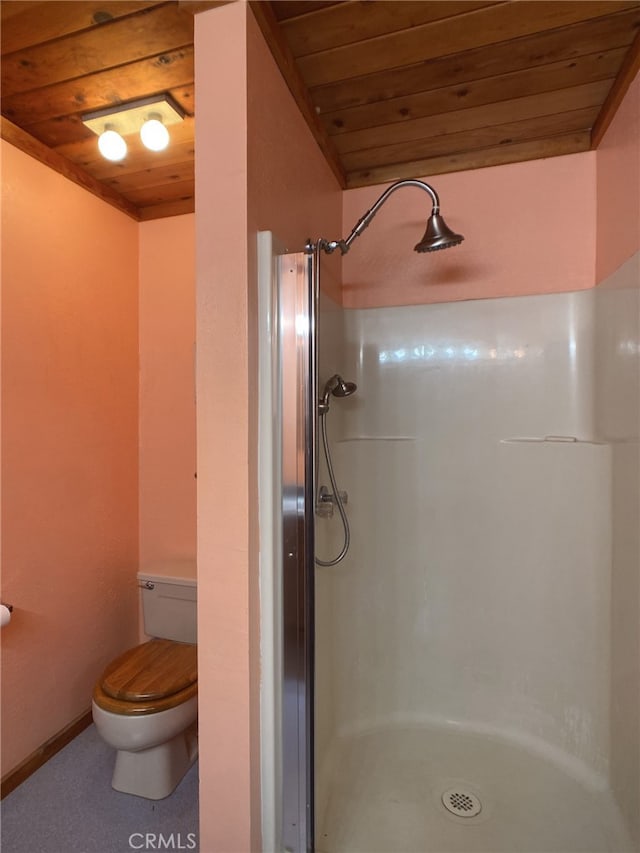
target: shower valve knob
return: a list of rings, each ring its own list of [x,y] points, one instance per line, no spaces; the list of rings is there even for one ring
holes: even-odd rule
[[[329,492],[327,486],[321,486],[319,492],[319,502],[332,504],[336,501],[333,493]],[[340,501],[343,505],[348,503],[348,493],[340,489],[338,493]]]

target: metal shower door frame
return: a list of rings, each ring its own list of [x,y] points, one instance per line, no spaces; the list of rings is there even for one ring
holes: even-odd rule
[[[297,252],[277,258],[278,300],[279,378],[281,411],[282,521],[282,703],[283,792],[282,849],[294,853],[311,853],[314,848],[314,569],[315,548],[314,531],[314,481],[316,434],[317,384],[315,278],[315,256]]]

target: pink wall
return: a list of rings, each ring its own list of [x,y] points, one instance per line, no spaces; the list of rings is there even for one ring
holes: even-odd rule
[[[256,230],[268,227],[293,250],[301,249],[307,237],[326,231],[332,236],[340,231],[340,191],[288,93],[246,4],[228,4],[196,16],[196,82],[199,107],[197,145],[201,154],[196,161],[198,465],[199,654],[201,850],[246,853],[260,848],[259,755],[259,688],[257,515]]]
[[[139,315],[140,398],[139,487],[139,560],[141,568],[148,568],[156,561],[196,558],[196,518],[195,377],[194,358],[195,336],[195,216],[189,215],[139,223]]]
[[[627,93],[597,151],[597,241],[596,282],[600,283],[640,249],[640,74],[638,74]]]
[[[341,235],[342,192],[281,77],[253,15],[248,16],[249,51],[248,130],[249,214],[250,250],[255,264],[255,234],[261,230],[270,230],[289,252],[302,252],[308,238],[338,239]],[[341,262],[339,253],[323,256],[321,286],[337,303],[341,302]]]
[[[247,241],[246,207],[247,191],[246,137],[246,6],[238,2],[196,15],[196,99],[199,104],[196,146],[202,154],[196,159],[196,265],[198,509],[199,707],[200,783],[201,814],[200,843],[202,851],[251,851],[251,770],[249,652],[249,453]]]
[[[387,201],[370,227],[354,244],[343,260],[343,304],[347,307],[368,307],[425,303],[578,290],[588,288],[605,279],[640,248],[640,74],[627,94],[597,151],[425,178],[440,194],[443,215],[450,226],[467,237],[460,247],[426,256],[413,253],[412,248],[422,234],[431,201],[422,191],[411,188],[400,190]],[[349,190],[344,193],[343,212],[346,233],[379,196],[384,186]]]
[[[595,152],[579,154],[425,178],[439,193],[442,213],[449,226],[466,237],[459,247],[426,255],[413,252],[413,247],[422,236],[431,206],[430,198],[422,190],[410,187],[397,190],[379,211],[376,218],[343,259],[343,304],[347,307],[369,307],[425,303],[578,290],[593,286],[595,255]],[[385,188],[381,186],[349,190],[344,193],[343,216],[346,234]]]
[[[90,707],[93,683],[105,664],[137,638],[135,567],[137,563],[137,401],[137,223],[3,141],[2,278],[2,483],[3,489],[2,598],[15,606],[12,623],[2,630],[2,773],[16,766],[37,747]]]

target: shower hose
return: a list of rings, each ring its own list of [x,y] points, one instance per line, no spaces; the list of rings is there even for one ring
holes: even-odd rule
[[[350,530],[348,520],[346,514],[336,481],[331,458],[327,435],[326,416],[328,412],[322,412],[319,418],[324,452],[332,490],[333,490],[333,499],[337,505],[342,522],[344,533],[344,542],[341,550],[336,558],[326,561],[322,560],[317,557],[314,559],[317,565],[325,567],[336,566],[346,555],[350,545]]]

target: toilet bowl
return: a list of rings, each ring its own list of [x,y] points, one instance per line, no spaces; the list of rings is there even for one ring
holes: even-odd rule
[[[140,576],[146,629],[155,628],[153,639],[125,652],[109,664],[96,684],[93,692],[92,711],[96,729],[105,742],[117,750],[112,785],[115,790],[155,800],[169,796],[197,757],[197,646],[191,640],[195,640],[195,581],[185,583],[185,578],[155,574]]]

